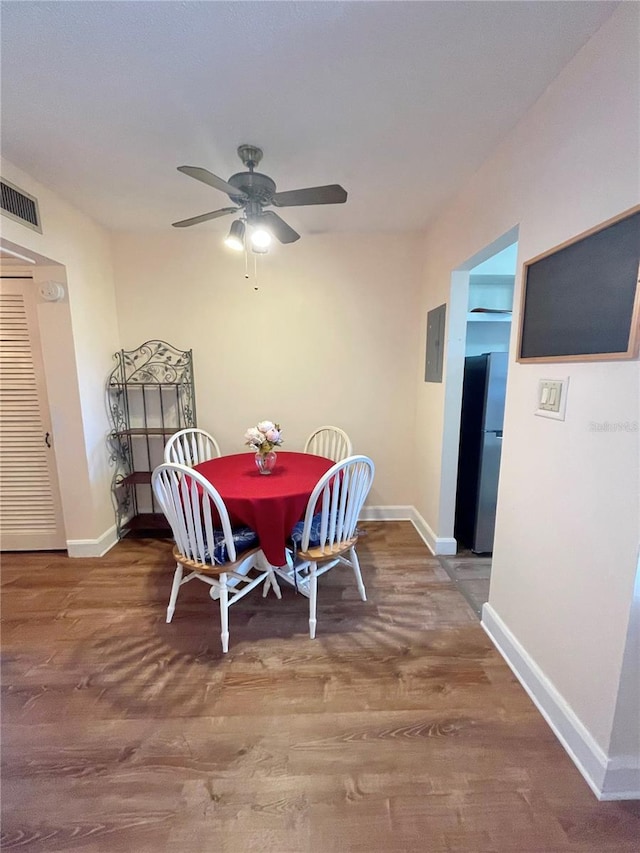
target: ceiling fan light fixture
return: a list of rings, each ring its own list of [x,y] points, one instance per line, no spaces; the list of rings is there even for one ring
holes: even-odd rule
[[[229,233],[224,242],[226,246],[234,250],[239,251],[243,250],[245,247],[244,239],[245,235],[245,226],[243,220],[235,220],[231,225]]]
[[[272,235],[267,229],[262,226],[254,226],[251,231],[251,240],[252,248],[266,251],[271,244],[272,240]]]

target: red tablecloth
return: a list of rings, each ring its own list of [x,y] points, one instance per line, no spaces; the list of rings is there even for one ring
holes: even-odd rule
[[[320,477],[335,463],[329,459],[304,453],[278,452],[276,466],[270,475],[262,475],[257,470],[253,453],[247,452],[208,460],[193,467],[213,484],[223,498],[233,523],[243,523],[255,530],[259,537],[261,547],[270,563],[275,566],[285,565],[285,546],[295,524],[303,516],[309,496]]]

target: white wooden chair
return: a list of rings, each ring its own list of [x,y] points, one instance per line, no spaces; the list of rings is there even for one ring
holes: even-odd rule
[[[322,426],[314,431],[306,441],[303,452],[326,457],[336,462],[340,461],[352,455],[352,443],[349,437],[345,431],[335,426]]]
[[[281,594],[273,570],[260,550],[257,535],[248,527],[232,528],[224,501],[210,482],[197,472],[185,465],[165,463],[156,468],[152,475],[152,487],[156,498],[172,529],[175,542],[173,553],[177,563],[167,613],[166,621],[171,623],[179,590],[182,585],[196,578],[210,585],[210,596],[220,602],[222,652],[227,653],[229,639],[228,608],[264,580],[263,598],[271,585],[279,599]],[[189,573],[183,578],[185,568]]]
[[[361,598],[366,602],[366,593],[355,548],[358,538],[357,522],[362,507],[371,487],[375,471],[374,463],[367,456],[355,455],[337,463],[320,478],[309,498],[304,519],[295,526],[292,536],[293,551],[287,554],[287,565],[275,570],[277,574],[309,598],[309,628],[311,640],[316,636],[316,622],[317,578],[340,563],[352,568]]]
[[[186,465],[191,467],[208,459],[220,457],[221,451],[214,437],[202,429],[192,428],[186,428],[175,433],[169,438],[165,446],[164,455],[164,462]]]

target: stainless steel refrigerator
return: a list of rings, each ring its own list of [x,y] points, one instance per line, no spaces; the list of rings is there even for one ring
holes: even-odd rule
[[[494,352],[466,358],[464,372],[455,521],[455,534],[459,547],[466,547],[477,553],[491,553],[493,548],[498,482],[501,452],[508,359],[508,353]]]

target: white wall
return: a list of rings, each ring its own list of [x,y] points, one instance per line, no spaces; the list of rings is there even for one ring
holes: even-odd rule
[[[626,649],[622,664],[621,682],[615,712],[614,724],[609,752],[612,757],[613,769],[621,771],[624,776],[618,786],[637,790],[640,773],[640,556],[639,554],[633,600],[627,633]],[[616,782],[615,772],[613,776]]]
[[[497,524],[490,599],[490,605],[604,752],[609,748],[628,624],[639,537],[639,433],[590,431],[590,422],[638,422],[640,371],[636,361],[510,366]],[[496,152],[429,229],[425,245],[421,313],[424,318],[428,310],[448,299],[452,272],[509,229],[519,226],[519,259],[528,259],[639,202],[639,5],[624,3],[568,65]],[[430,526],[438,530],[442,495],[448,486],[434,487],[441,475],[441,458],[457,446],[457,435],[443,432],[445,386],[423,383],[419,364],[416,469],[422,472],[417,507]],[[538,379],[570,376],[566,422],[558,422],[532,416]],[[515,317],[521,296],[521,271],[517,271]]]
[[[329,423],[343,427],[353,440],[354,450],[372,456],[377,468],[369,505],[413,504],[415,479],[411,449],[415,419],[414,358],[418,346],[419,328],[415,309],[417,298],[417,237],[409,235],[304,235],[298,243],[277,247],[259,262],[259,291],[244,279],[244,259],[221,245],[228,227],[194,229],[159,235],[117,235],[114,240],[118,308],[123,346],[131,350],[150,338],[162,338],[180,348],[193,348],[198,424],[217,436],[223,453],[246,452],[242,439],[247,428],[266,417],[280,423],[284,431],[284,450],[302,450],[305,439],[314,427]]]
[[[105,380],[112,366],[112,355],[119,345],[109,234],[99,225],[4,159],[0,166],[2,176],[38,199],[43,233],[38,233],[4,216],[0,220],[3,240],[37,258],[39,265],[34,270],[34,277],[65,276],[68,289],[68,303],[41,303],[39,310],[49,398],[52,410],[54,434],[67,540],[98,539],[115,524],[110,495],[111,470],[108,464],[105,438],[109,430],[104,395]]]
[[[481,355],[488,352],[509,352],[511,324],[507,322],[476,322],[472,321],[467,323],[467,328],[465,350],[465,356],[472,356]]]
[[[517,243],[514,243],[505,249],[493,255],[488,259],[474,267],[472,270],[472,275],[513,275],[517,264]]]

